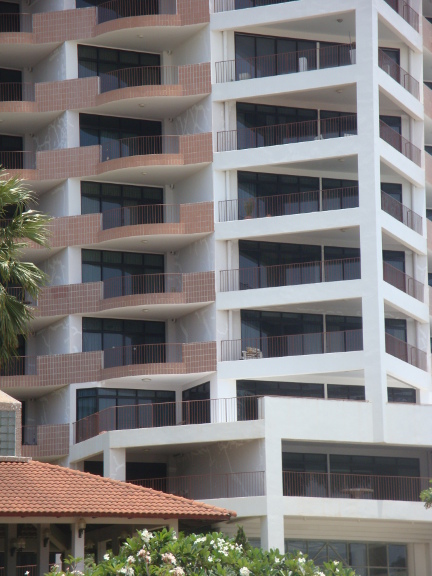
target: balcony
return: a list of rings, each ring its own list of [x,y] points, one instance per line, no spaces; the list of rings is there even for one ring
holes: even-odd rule
[[[134,0],[111,0],[98,6],[97,13],[97,23],[100,24],[110,21],[123,18],[128,18],[142,16],[165,15],[176,14],[176,0],[148,0],[141,2]]]
[[[394,10],[412,27],[419,33],[419,14],[404,0],[383,0]]]
[[[302,51],[276,54],[216,62],[216,83],[223,83],[249,79],[283,75],[315,70],[332,68],[356,64],[356,53],[355,46],[351,44],[345,44]]]
[[[417,233],[422,234],[422,217],[393,198],[381,190],[381,209],[385,212]]]
[[[181,343],[132,346],[115,348],[104,351],[85,352],[71,354],[40,356],[24,356],[14,358],[1,368],[2,389],[40,389],[44,387],[56,388],[74,383],[96,382],[116,378],[127,378],[144,375],[164,375],[168,380],[171,375],[175,377],[181,374],[207,374],[216,370],[216,342]]]
[[[396,288],[413,297],[421,302],[424,302],[424,284],[416,280],[412,277],[406,274],[397,268],[386,262],[383,262],[383,280]]]
[[[82,419],[73,424],[74,432],[74,442],[78,443],[108,431],[130,430],[148,428],[158,428],[185,425],[199,425],[203,424],[235,422],[239,420],[256,420],[262,418],[260,401],[255,397],[246,397],[239,399],[235,398],[229,398],[176,402],[169,402],[158,404],[146,404],[111,407]]]
[[[0,151],[0,165],[6,169],[10,171],[19,171],[21,175],[23,171],[32,171],[36,170],[36,154],[31,151]]]
[[[418,81],[394,61],[383,51],[379,49],[378,56],[378,61],[379,67],[415,97],[419,100],[420,98],[420,86]]]
[[[424,371],[427,371],[427,353],[387,333],[385,335],[386,354],[387,353],[409,364]]]
[[[382,139],[395,149],[420,167],[421,167],[421,158],[422,154],[421,150],[388,125],[381,120],[380,121],[380,138]]]
[[[37,321],[43,318],[55,317],[73,314],[97,314],[107,310],[118,310],[124,313],[125,308],[131,308],[139,306],[169,306],[170,317],[174,317],[187,305],[188,313],[206,304],[215,300],[215,289],[214,272],[201,272],[186,274],[162,274],[140,275],[124,277],[116,277],[100,282],[93,282],[46,287],[41,290],[38,301],[30,303],[35,307],[34,316]],[[16,293],[22,297],[22,293]]]
[[[230,270],[221,270],[220,275],[220,288],[221,292],[290,286],[324,282],[329,282],[360,279],[360,258],[350,258],[348,259],[330,260],[322,262],[311,262],[246,268]]]
[[[244,128],[236,130],[217,132],[217,151],[222,152],[288,144],[357,135],[357,119],[356,114],[347,116],[293,123],[252,128]]]
[[[421,490],[429,488],[429,479],[417,477],[389,476],[377,476],[358,474],[323,473],[313,472],[303,472],[283,471],[283,496],[326,498],[337,498],[371,500],[382,500],[418,502]]]
[[[226,498],[253,497],[265,495],[265,471],[254,471],[252,472],[244,472],[221,474],[214,474],[196,475],[146,479],[129,481],[133,484],[194,500],[204,500]]]
[[[214,12],[217,13],[227,11],[243,9],[257,7],[267,6],[289,2],[296,1],[298,0],[214,0]]]
[[[255,338],[245,338],[234,340],[222,340],[221,345],[221,361],[232,361],[308,355],[356,351],[363,350],[362,329],[358,330],[338,331],[323,333],[313,333]]]
[[[3,103],[10,102],[8,103],[27,102],[35,102],[35,84],[28,82],[21,83],[15,82],[8,82],[6,83],[0,83],[0,110],[4,109]]]
[[[358,186],[325,190],[321,190],[291,194],[227,200],[219,202],[219,222],[224,222],[248,219],[262,218],[270,216],[285,216],[323,211],[338,210],[359,207]]]
[[[58,458],[69,454],[69,424],[58,424],[56,425],[44,425],[24,426],[22,429],[22,456],[38,459]]]

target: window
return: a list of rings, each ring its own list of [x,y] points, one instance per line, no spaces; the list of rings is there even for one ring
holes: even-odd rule
[[[257,36],[242,34],[235,34],[235,47],[236,79],[256,78],[316,69],[317,65],[316,60],[316,41],[299,40],[280,37],[262,36]]]
[[[94,47],[90,46],[78,45],[78,72],[79,78],[83,78],[97,76],[103,76],[110,72],[126,69],[146,67],[158,67],[151,76],[152,80],[151,84],[160,84],[160,56],[157,54],[145,53]],[[110,76],[108,85],[110,89],[122,88],[128,86],[136,86],[145,84],[145,75],[137,72],[119,77],[111,75]],[[104,83],[109,80],[105,76]]]
[[[402,203],[402,186],[401,184],[393,183],[381,183],[381,190],[387,194],[389,196],[395,200],[400,203]]]
[[[404,342],[407,342],[407,327],[406,320],[398,319],[385,319],[385,333]]]
[[[327,397],[330,399],[338,399],[345,400],[364,401],[365,399],[365,386],[341,385],[327,384]]]
[[[182,419],[185,424],[193,424],[210,423],[210,382],[205,383],[183,391],[182,394]]]
[[[362,327],[362,317],[356,317],[340,316],[326,315],[326,348],[327,352],[356,351],[362,349],[362,335],[361,331]]]
[[[22,74],[20,70],[17,70],[0,68],[0,101],[18,101],[22,100]]]
[[[4,1],[0,1],[0,14],[7,14],[8,16],[6,21],[1,30],[1,32],[21,32],[20,23],[20,17],[18,16],[20,13],[20,7],[18,3],[13,3]]]
[[[162,205],[163,205],[163,188],[134,186],[105,183],[90,182],[82,181],[81,186],[81,214],[102,213],[114,210],[105,216],[112,226],[157,223],[164,221]],[[126,208],[123,212],[120,208]],[[138,206],[143,208],[138,210]]]
[[[79,442],[88,438],[94,424],[93,420],[89,417],[96,413],[100,413],[98,425],[107,431],[114,430],[171,426],[176,424],[175,405],[175,391],[151,390],[116,389],[94,388],[77,390],[76,433],[76,441]]]
[[[322,178],[322,211],[344,209],[358,207],[359,203],[358,190],[358,181],[355,181],[343,179],[336,179]]]
[[[306,555],[317,564],[321,565],[325,562],[334,561],[342,562],[343,566],[353,568],[358,576],[408,576],[408,566],[407,545],[399,544],[348,542],[301,540],[285,540],[285,553],[294,553],[299,551]]]
[[[240,289],[246,289],[292,285],[317,282],[321,281],[321,246],[245,241],[239,240],[239,256],[240,268],[239,273]]]
[[[80,147],[102,145],[102,161],[116,158],[129,156],[161,153],[161,142],[160,138],[143,139],[138,137],[151,136],[159,137],[162,133],[162,122],[154,121],[84,114],[79,114],[80,127]]]
[[[82,321],[83,352],[114,349],[105,358],[105,368],[116,366],[124,366],[133,364],[158,363],[165,362],[165,346],[143,346],[153,344],[165,344],[165,322],[160,322],[91,318],[85,317]]]
[[[237,102],[237,145],[238,149],[261,147],[313,140],[317,135],[317,124],[318,114],[317,110],[249,104]],[[285,124],[297,124],[288,128]]]
[[[15,439],[16,434],[15,423],[15,412],[10,410],[0,410],[0,456],[16,456]]]
[[[360,249],[354,248],[330,247],[324,246],[324,257],[325,263],[324,268],[326,281],[337,281],[359,279],[361,275],[360,256]]]
[[[319,179],[315,178],[272,174],[244,172],[238,172],[239,219],[243,219],[248,216],[259,217],[285,215],[319,211]]]
[[[164,255],[154,254],[128,253],[82,249],[82,283],[104,281],[104,298],[137,294],[165,292],[164,277],[159,275],[164,273]],[[148,275],[144,279],[143,275]]]
[[[344,112],[326,111],[321,109],[320,114],[320,133],[323,139],[354,135],[357,134],[357,118],[355,114]]]
[[[388,395],[388,403],[411,403],[415,404],[417,400],[416,399],[416,389],[407,388],[387,387]]]

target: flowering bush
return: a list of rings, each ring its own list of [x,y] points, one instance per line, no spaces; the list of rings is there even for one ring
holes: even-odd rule
[[[322,568],[316,567],[313,562],[300,553],[296,555],[280,554],[278,550],[265,551],[249,545],[240,538],[231,539],[218,532],[205,535],[182,535],[176,536],[175,532],[164,530],[153,533],[146,530],[139,531],[135,537],[127,539],[116,556],[108,552],[101,563],[97,565],[86,562],[85,571],[86,576],[264,576],[355,576],[354,571],[337,562],[325,563]]]

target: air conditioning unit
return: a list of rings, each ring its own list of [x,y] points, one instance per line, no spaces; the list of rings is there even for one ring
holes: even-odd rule
[[[308,64],[307,57],[299,57],[299,72],[307,71],[308,69]]]

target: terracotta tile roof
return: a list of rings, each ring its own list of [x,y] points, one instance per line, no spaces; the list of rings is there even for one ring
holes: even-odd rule
[[[72,516],[97,517],[159,518],[201,519],[219,521],[228,520],[235,512],[123,482],[97,476],[46,463],[34,461],[20,462],[0,461],[0,517],[11,516],[50,516],[61,517]]]

